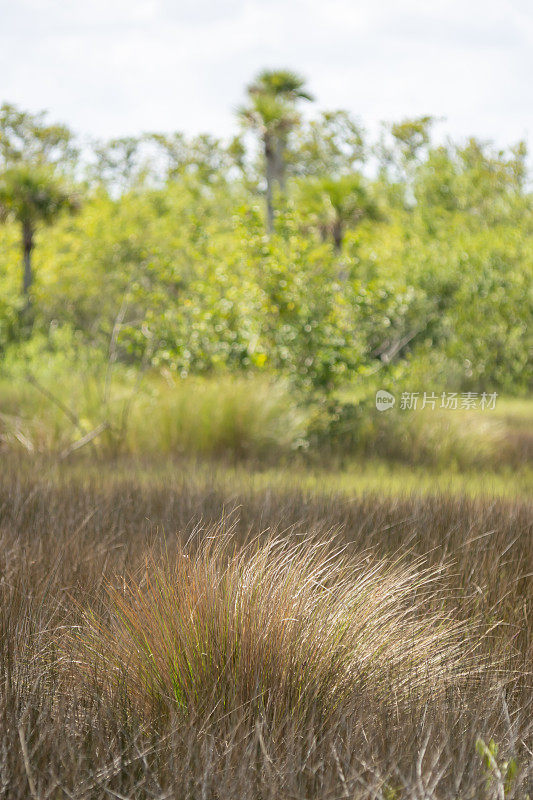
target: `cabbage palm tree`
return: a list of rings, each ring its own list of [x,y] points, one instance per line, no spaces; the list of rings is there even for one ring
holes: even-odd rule
[[[267,223],[269,233],[273,228],[274,216],[273,193],[275,181],[283,191],[285,184],[285,153],[288,135],[298,123],[299,119],[297,104],[299,100],[312,100],[311,95],[305,91],[305,82],[303,78],[288,70],[264,70],[247,89],[249,104],[239,110],[239,115],[243,123],[258,133],[261,140],[265,163]]]
[[[63,210],[72,212],[79,207],[79,199],[62,177],[58,175],[51,166],[43,165],[32,166],[27,163],[21,162],[6,169],[0,176],[0,218],[4,221],[14,220],[21,225],[21,240],[23,256],[23,282],[22,287],[27,311],[31,305],[30,291],[33,283],[32,257],[35,233],[38,226],[51,224]]]
[[[379,218],[379,213],[376,205],[369,194],[360,175],[354,173],[336,177],[325,177],[309,181],[302,185],[301,189],[304,202],[314,219],[323,239],[331,238],[336,251],[341,252],[346,230],[349,226],[354,226],[364,218],[375,219]]]

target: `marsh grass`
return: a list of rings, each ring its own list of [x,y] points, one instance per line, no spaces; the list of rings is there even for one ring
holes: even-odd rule
[[[122,370],[112,383],[106,396],[105,370],[101,369],[95,373],[47,373],[34,385],[22,376],[0,382],[0,446],[17,452],[59,454],[84,435],[104,425],[103,430],[91,443],[91,449],[108,458],[121,454],[146,455],[192,455],[216,457],[253,458],[279,457],[294,450],[305,435],[305,415],[291,397],[285,384],[265,378],[220,376],[208,379],[191,377],[186,379],[148,375],[143,378],[135,372]]]
[[[526,472],[533,462],[533,405],[525,401],[500,400],[496,411],[402,411],[397,408],[384,413],[376,411],[373,394],[352,402],[306,403],[287,383],[272,376],[223,374],[188,378],[150,373],[143,375],[116,365],[109,382],[105,365],[67,370],[64,363],[38,374],[33,385],[22,372],[0,380],[0,449],[39,454],[64,454],[87,434],[99,431],[86,449],[107,459],[123,455],[149,458],[190,457],[245,461],[272,465],[302,463],[332,468],[351,459],[361,464],[371,458],[386,463],[457,472],[519,470]]]
[[[395,497],[326,495],[293,489],[255,488],[244,480],[239,491],[189,467],[152,473],[85,461],[79,471],[65,464],[9,459],[0,475],[0,795],[9,798],[159,798],[328,798],[468,798],[485,800],[530,797],[532,777],[533,549],[531,505],[524,501],[439,495]],[[478,740],[497,743],[496,767],[479,753]],[[326,542],[335,528],[336,542]]]
[[[453,682],[458,687],[466,672],[474,680],[472,653],[476,636],[471,625],[453,619],[444,594],[436,589],[441,570],[425,570],[419,560],[410,565],[389,559],[347,557],[342,548],[334,548],[330,539],[311,535],[294,542],[289,538],[268,537],[237,548],[233,533],[218,526],[195,534],[195,547],[178,545],[175,554],[148,558],[140,574],[107,586],[105,608],[99,615],[85,612],[73,644],[86,671],[93,673],[95,656],[113,686],[125,681],[130,695],[144,707],[149,700],[171,702],[183,713],[197,712],[226,715],[240,708],[255,717],[267,714],[272,725],[281,726],[289,720],[298,727],[320,717],[324,727],[333,715],[350,716],[363,695],[390,709],[437,697]]]

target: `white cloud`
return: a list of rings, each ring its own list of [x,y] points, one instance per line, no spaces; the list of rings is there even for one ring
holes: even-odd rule
[[[368,4],[367,0],[201,0],[69,0],[22,0],[17,3],[0,0],[0,67],[3,77],[3,99],[34,109],[48,108],[54,118],[65,120],[83,133],[105,136],[151,129],[209,130],[226,136],[234,127],[233,110],[243,97],[244,86],[257,70],[265,66],[290,66],[306,75],[320,107],[346,107],[369,123],[427,112],[447,117],[446,128],[455,135],[474,134],[506,143],[533,131],[530,76],[533,71],[533,13],[528,0],[510,0],[506,4],[484,0],[383,0]]]

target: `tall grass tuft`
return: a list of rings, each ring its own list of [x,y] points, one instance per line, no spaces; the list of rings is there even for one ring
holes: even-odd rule
[[[103,674],[109,691],[124,689],[140,709],[162,704],[185,714],[229,715],[237,711],[264,718],[271,724],[296,726],[348,716],[368,700],[393,709],[437,697],[452,681],[457,685],[466,669],[473,676],[464,642],[471,640],[465,624],[451,619],[439,581],[439,570],[423,568],[421,560],[409,565],[402,559],[351,558],[327,538],[260,537],[238,548],[231,533],[218,526],[160,558],[150,555],[140,573],[123,580],[122,586],[108,584],[103,612],[86,612],[75,636],[76,662],[85,675]]]

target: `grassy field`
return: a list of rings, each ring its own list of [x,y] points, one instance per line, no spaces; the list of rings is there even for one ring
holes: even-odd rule
[[[69,462],[3,451],[0,481],[0,667],[2,679],[0,763],[0,794],[10,798],[405,798],[529,798],[533,787],[533,558],[532,505],[521,491],[499,497],[479,486],[475,494],[441,491],[421,483],[422,491],[400,491],[377,472],[365,482],[295,470],[254,472],[250,467],[186,460],[155,464],[127,458],[100,460],[89,454]]]
[[[348,389],[326,402],[304,402],[285,381],[260,375],[220,375],[182,379],[116,368],[111,374],[102,369],[66,368],[64,363],[44,360],[39,371],[33,362],[31,373],[20,364],[13,373],[0,379],[0,447],[11,451],[66,456],[83,442],[85,449],[106,459],[122,456],[148,457],[154,461],[187,457],[249,463],[262,467],[308,467],[355,471],[367,476],[364,486],[380,488],[388,466],[413,468],[419,474],[406,484],[408,490],[427,482],[423,474],[464,475],[469,487],[480,483],[472,478],[477,473],[488,476],[487,486],[495,485],[497,493],[517,486],[526,488],[532,476],[533,450],[533,400],[500,397],[492,410],[426,410],[378,412],[375,407],[375,387],[367,387],[363,394]],[[400,468],[399,475],[402,481],[408,473]]]

